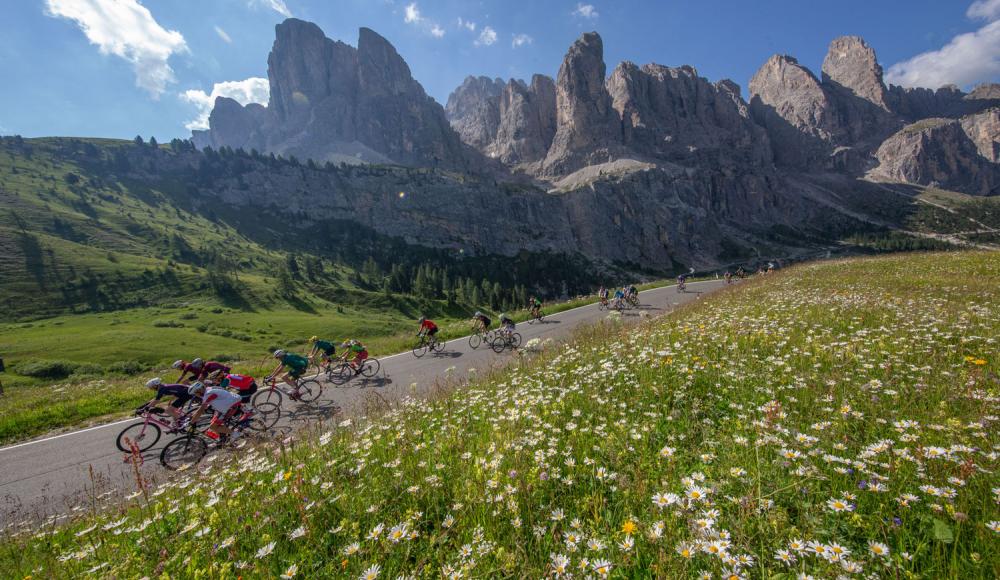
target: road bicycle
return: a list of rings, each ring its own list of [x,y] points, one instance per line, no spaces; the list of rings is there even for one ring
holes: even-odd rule
[[[529,311],[529,318],[527,322],[532,325],[536,321],[542,324],[544,316],[540,308],[538,309]]]
[[[264,381],[264,387],[256,392],[251,399],[252,407],[257,408],[264,404],[274,404],[279,408],[283,403],[285,395],[294,400],[305,402],[313,402],[322,394],[322,384],[314,378],[302,378],[296,379],[296,388],[292,389],[288,384],[283,381],[279,382],[275,377],[266,377]],[[298,397],[292,396],[296,389],[298,393]]]
[[[522,341],[522,337],[519,333],[508,331],[498,331],[491,345],[493,351],[497,353],[501,353],[506,349],[513,350],[520,347]]]
[[[484,330],[480,327],[477,327],[474,332],[469,338],[469,344],[471,348],[476,349],[483,344],[491,345],[496,333],[490,330]]]
[[[145,452],[157,444],[163,432],[170,434],[178,432],[179,428],[174,425],[173,417],[169,415],[160,407],[144,405],[135,410],[135,415],[143,419],[126,427],[119,434],[116,440],[116,445],[119,450],[126,453],[131,452],[133,443],[140,452]],[[187,412],[182,414],[182,420],[189,415],[191,410],[189,405]]]
[[[376,376],[380,369],[380,362],[376,359],[370,357],[361,362],[361,366],[356,369],[347,359],[338,359],[330,363],[326,368],[325,373],[328,381],[336,385],[340,386],[345,384],[355,377],[359,375],[369,378]]]
[[[165,467],[172,470],[176,470],[184,466],[198,463],[208,452],[212,446],[221,446],[229,441],[229,437],[221,437],[214,432],[197,426],[188,427],[188,432],[167,444],[160,453],[160,463]],[[240,416],[231,418],[224,423],[236,433],[242,433],[246,430],[264,432],[272,428],[280,416],[280,409],[274,408],[271,413],[265,414],[258,409],[245,410]],[[274,405],[272,402],[264,405]]]
[[[686,283],[685,281],[681,281],[677,283],[677,291],[678,293],[682,293],[686,292]]]
[[[421,335],[419,343],[411,350],[415,357],[419,358],[423,356],[428,352],[436,352],[440,353],[444,350],[445,346],[443,342],[439,342],[435,336],[431,335]]]
[[[625,298],[626,302],[632,307],[637,309],[640,305],[638,295],[632,295]]]
[[[612,310],[612,305],[608,298],[600,298],[598,304],[598,310]]]

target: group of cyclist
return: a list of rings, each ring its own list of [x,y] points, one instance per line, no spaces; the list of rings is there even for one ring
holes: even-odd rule
[[[606,308],[622,308],[626,302],[636,303],[638,299],[638,289],[633,283],[616,289],[613,295],[610,294],[610,290],[603,285],[599,287],[598,295],[601,304]]]

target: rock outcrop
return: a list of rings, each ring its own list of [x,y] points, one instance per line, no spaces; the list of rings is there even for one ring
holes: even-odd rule
[[[481,158],[470,148],[466,147],[446,119],[444,109],[427,95],[419,83],[413,79],[409,67],[388,41],[370,29],[361,28],[357,48],[327,38],[316,24],[288,18],[276,26],[276,38],[268,60],[270,102],[266,108],[256,105],[241,107],[231,99],[218,100],[211,116],[209,134],[198,138],[215,146],[241,147],[323,161],[386,162],[418,166],[438,166],[469,170],[482,166]]]
[[[499,98],[499,114],[501,119],[493,146],[489,153],[507,165],[529,164],[544,160],[555,136],[557,119],[556,110],[556,90],[554,81],[549,76],[535,74],[529,86],[519,80],[512,80],[508,82]]]
[[[584,166],[608,161],[620,147],[622,138],[620,121],[612,107],[611,98],[605,86],[606,67],[603,58],[603,41],[595,31],[583,35],[570,47],[559,70],[556,82],[556,132],[544,163],[544,173],[551,175],[566,174]]]
[[[928,185],[961,191],[978,195],[992,195],[1000,193],[1000,166],[980,153],[979,144],[986,145],[986,135],[980,135],[980,144],[971,139],[963,125],[967,122],[972,130],[980,127],[987,132],[992,125],[993,132],[989,139],[993,147],[990,153],[995,155],[996,141],[996,116],[985,114],[979,123],[976,119],[960,120],[941,118],[926,119],[905,127],[882,143],[876,154],[879,164],[870,174],[874,178],[920,185]]]
[[[486,151],[493,145],[501,120],[499,101],[501,93],[505,90],[506,84],[501,78],[491,79],[483,76],[477,77],[469,76],[449,97],[445,109],[447,117],[452,126],[458,133],[463,142],[481,151]]]
[[[877,61],[875,52],[862,38],[855,36],[844,36],[834,40],[830,45],[822,66],[823,83],[844,89],[857,98],[869,103],[885,112],[889,111],[886,95],[887,89],[883,81],[883,70]]]
[[[962,118],[961,122],[963,130],[975,144],[981,156],[994,163],[1000,163],[1000,108],[995,108]]]

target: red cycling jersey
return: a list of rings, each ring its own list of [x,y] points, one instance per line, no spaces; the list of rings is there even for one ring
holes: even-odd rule
[[[435,330],[439,327],[431,320],[425,320],[421,323],[420,330]]]

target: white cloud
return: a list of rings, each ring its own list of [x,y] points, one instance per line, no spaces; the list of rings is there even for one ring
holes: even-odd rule
[[[277,12],[286,18],[290,18],[294,15],[287,6],[284,0],[249,0],[249,6],[257,6],[265,8],[268,8]]]
[[[253,77],[240,81],[228,81],[214,84],[210,95],[199,89],[187,90],[180,94],[181,100],[196,105],[199,116],[185,124],[186,128],[190,130],[209,128],[209,117],[217,97],[229,97],[244,105],[251,103],[267,104],[269,100],[269,83],[267,78]]]
[[[457,20],[457,25],[459,28],[463,28],[473,33],[476,29],[477,25],[475,22],[465,20],[460,17]]]
[[[424,17],[421,13],[415,1],[405,6],[404,11],[404,22],[416,26],[435,38],[441,38],[445,36],[445,30],[435,22]]]
[[[972,19],[980,19],[992,22],[1000,17],[1000,0],[976,0],[967,10],[967,16]]]
[[[178,31],[164,29],[155,20],[149,10],[134,0],[46,0],[46,13],[50,16],[75,21],[91,43],[97,46],[102,54],[113,54],[131,63],[136,76],[136,85],[145,90],[156,99],[165,91],[168,84],[175,82],[174,73],[168,62],[171,55],[189,51],[184,38]]]
[[[974,32],[964,33],[956,36],[940,49],[923,53],[891,66],[886,75],[887,82],[907,87],[925,87],[934,89],[950,84],[965,87],[985,81],[996,79],[1000,74],[1000,12],[1000,0],[980,0],[971,5],[966,14],[971,18],[983,18],[991,21]]]
[[[225,30],[220,27],[221,26],[215,25],[214,29],[217,34],[222,40],[228,44],[232,44],[232,39]]]
[[[519,34],[514,34],[512,37],[512,47],[515,48],[530,44],[533,42],[533,38],[527,34],[521,33]]]
[[[572,13],[573,15],[592,20],[598,18],[599,13],[593,5],[587,4],[579,3],[576,8]]]
[[[410,24],[420,23],[423,19],[418,8],[416,2],[410,4],[405,7],[405,11],[404,22]]]
[[[485,26],[482,30],[479,36],[474,43],[477,46],[492,46],[497,40],[497,32],[489,26]]]

